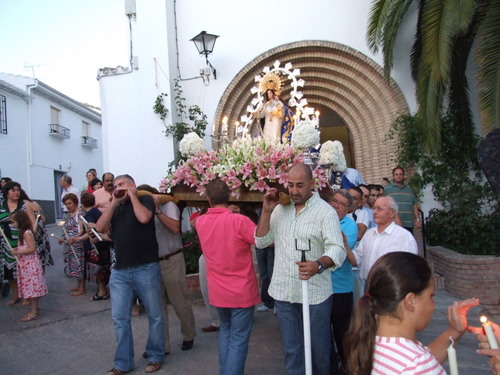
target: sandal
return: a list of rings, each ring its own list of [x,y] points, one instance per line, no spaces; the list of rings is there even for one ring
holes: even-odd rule
[[[22,322],[27,322],[39,319],[40,318],[40,314],[35,314],[31,312],[26,313],[21,319]]]
[[[106,300],[109,299],[109,295],[107,295],[99,296],[97,292],[92,298],[91,300],[94,301]]]

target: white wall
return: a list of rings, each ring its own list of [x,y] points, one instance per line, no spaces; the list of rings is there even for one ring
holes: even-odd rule
[[[209,125],[206,133],[210,135],[216,107],[225,89],[237,73],[247,64],[261,54],[280,45],[303,40],[327,40],[347,45],[365,54],[381,65],[381,54],[374,55],[369,52],[365,37],[371,0],[312,0],[306,2],[302,0],[274,1],[185,0],[176,2],[177,33],[179,52],[179,65],[182,78],[187,79],[199,75],[199,69],[205,67],[204,57],[200,57],[193,43],[189,40],[203,30],[220,36],[209,59],[217,71],[217,81],[211,80],[207,87],[201,79],[181,81],[187,106],[198,104],[208,117]],[[173,159],[172,140],[162,134],[162,123],[152,110],[154,100],[159,93],[169,90],[169,84],[177,75],[177,58],[175,45],[174,0],[136,0],[136,17],[133,21],[133,54],[138,56],[139,68],[130,74],[105,76],[100,79],[103,120],[104,142],[107,146],[104,156],[104,168],[115,173],[129,172],[139,183],[148,183],[156,187],[165,173],[167,163]],[[400,37],[397,42],[398,49],[393,74],[411,109],[415,109],[414,89],[409,72],[410,41],[415,30],[409,27],[407,36]],[[171,117],[167,122],[178,121],[172,113],[175,109],[174,104],[170,103]],[[411,8],[408,17],[416,20],[416,8]],[[207,136],[206,144],[211,145]]]
[[[172,139],[163,135],[164,125],[152,110],[156,96],[163,92],[170,92],[166,13],[165,1],[153,0],[145,3],[137,2],[138,19],[131,22],[134,28],[134,55],[138,57],[138,69],[129,74],[100,77],[101,101],[103,112],[103,140],[105,145],[103,162],[105,169],[117,175],[127,173],[135,179],[137,184],[146,183],[157,187],[160,179],[165,173],[169,161],[173,159]],[[172,124],[171,112],[165,122]],[[167,107],[172,111],[170,103],[166,103]]]
[[[29,180],[28,175],[28,170],[25,166],[27,165],[27,151],[25,131],[27,122],[26,102],[19,96],[4,90],[0,86],[0,94],[6,97],[7,121],[7,134],[0,134],[0,158],[1,162],[0,167],[2,177],[9,177],[20,182],[23,185],[28,184]]]

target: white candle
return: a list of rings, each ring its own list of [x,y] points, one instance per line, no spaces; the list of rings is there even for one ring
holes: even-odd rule
[[[459,375],[458,370],[458,366],[455,348],[453,346],[454,342],[451,336],[450,335],[449,339],[451,343],[447,350],[448,362],[450,371],[450,375]]]
[[[490,322],[489,323],[487,319],[485,316],[481,316],[480,320],[483,324],[483,328],[486,334],[490,348],[493,349],[499,349],[499,347],[494,334],[493,329]]]
[[[228,117],[226,116],[224,116],[222,120],[222,131],[223,133],[227,133],[228,129]]]
[[[240,124],[240,122],[239,121],[235,121],[235,138],[237,138],[239,128]]]

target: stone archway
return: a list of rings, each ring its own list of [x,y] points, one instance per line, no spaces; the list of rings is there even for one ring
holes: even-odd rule
[[[271,66],[277,59],[283,64],[289,62],[301,70],[300,78],[304,79],[306,83],[302,90],[311,107],[327,107],[340,116],[348,128],[351,135],[352,152],[356,162],[356,167],[362,174],[367,183],[383,183],[382,178],[390,176],[390,172],[394,166],[392,160],[396,147],[394,141],[385,140],[393,119],[399,114],[409,112],[407,104],[397,84],[392,80],[388,83],[384,77],[382,68],[367,56],[347,46],[327,41],[302,41],[280,46],[266,52],[256,58],[241,70],[230,83],[222,96],[215,113],[214,126],[215,136],[221,132],[223,116],[228,116],[229,134],[234,135],[234,122],[240,119],[253,97],[249,91],[254,85],[254,77],[260,74],[265,66]],[[286,87],[282,95],[284,102],[288,100]],[[215,141],[212,148],[216,149],[218,145]]]

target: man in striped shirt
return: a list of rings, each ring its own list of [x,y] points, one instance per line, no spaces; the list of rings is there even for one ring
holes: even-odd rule
[[[320,198],[319,194],[312,191],[313,187],[312,173],[308,165],[298,164],[290,169],[288,176],[288,189],[292,202],[288,205],[279,205],[275,196],[277,189],[269,189],[264,196],[263,208],[256,232],[256,247],[263,248],[275,243],[275,256],[274,271],[268,293],[274,298],[285,359],[285,365],[288,375],[305,374],[304,341],[302,323],[302,280],[308,280],[311,329],[311,344],[313,373],[319,375],[330,375],[330,365],[331,334],[329,328],[332,305],[332,288],[330,272],[342,265],[346,256],[338,216],[334,209]],[[307,262],[301,262],[301,250],[306,250]],[[322,272],[328,268],[328,272]]]
[[[405,172],[403,168],[399,166],[393,169],[393,182],[384,188],[384,192],[386,196],[391,196],[397,203],[399,207],[399,216],[401,223],[396,222],[413,234],[414,222],[415,222],[417,228],[421,228],[421,222],[418,204],[414,193],[410,186],[406,185],[404,182],[404,178]]]

